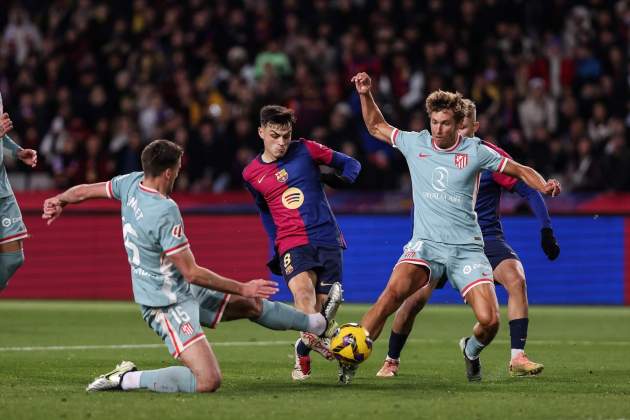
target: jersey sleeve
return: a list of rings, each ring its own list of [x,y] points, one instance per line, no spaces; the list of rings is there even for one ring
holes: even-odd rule
[[[509,158],[505,156],[501,156],[498,152],[480,142],[478,143],[477,152],[480,167],[491,171],[496,172],[502,173],[509,159]]]
[[[2,144],[3,144],[3,147],[10,151],[12,153],[12,157],[15,158],[17,157],[17,154],[21,149],[22,151],[22,147],[20,146],[11,139],[11,137],[5,134],[4,137]]]
[[[358,161],[351,157],[342,153],[333,150],[324,145],[314,141],[308,140],[304,140],[304,144],[313,160],[318,164],[321,164],[329,166],[341,171],[341,176],[345,178],[348,182],[353,183],[356,179],[361,169],[361,165]]]
[[[177,206],[173,204],[165,212],[160,219],[158,231],[159,238],[158,239],[163,253],[167,256],[171,256],[189,248],[189,243],[184,231],[184,226],[180,211]]]
[[[106,183],[106,188],[107,196],[111,199],[115,199],[121,201],[125,201],[124,191],[128,191],[128,184],[134,180],[133,173],[117,176]]]
[[[311,140],[303,140],[303,142],[313,160],[319,164],[330,165],[332,161],[333,157],[333,150],[322,144]]]
[[[502,173],[498,172],[493,172],[492,177],[493,181],[503,188],[511,192],[518,181],[518,179]]]
[[[399,149],[403,155],[407,156],[407,154],[411,152],[411,147],[414,141],[418,141],[418,140],[422,133],[405,131],[400,130],[396,128],[391,132],[390,141],[393,147]]]

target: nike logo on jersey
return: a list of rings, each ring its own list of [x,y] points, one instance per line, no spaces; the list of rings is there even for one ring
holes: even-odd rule
[[[419,158],[423,158],[431,156],[430,155],[422,153],[421,152],[418,156]]]
[[[260,184],[260,182],[261,184],[266,175],[264,175],[260,177],[257,182]]]
[[[484,276],[488,276],[489,274],[490,273],[482,272],[483,277]]]

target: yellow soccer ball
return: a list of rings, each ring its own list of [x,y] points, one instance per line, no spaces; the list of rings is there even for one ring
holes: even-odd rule
[[[342,363],[356,365],[361,363],[368,359],[372,350],[372,342],[367,331],[360,325],[356,323],[347,323],[340,326],[335,333],[331,340],[330,348],[335,357]]]

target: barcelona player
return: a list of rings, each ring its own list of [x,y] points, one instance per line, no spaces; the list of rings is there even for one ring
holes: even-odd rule
[[[222,377],[218,362],[200,326],[214,328],[219,321],[247,318],[270,329],[281,330],[306,330],[319,335],[331,335],[336,324],[327,321],[326,316],[337,311],[340,300],[329,299],[324,303],[322,313],[308,315],[280,302],[271,302],[265,299],[277,292],[277,283],[267,280],[257,279],[244,283],[229,279],[197,265],[185,233],[182,218],[177,205],[169,196],[180,170],[182,148],[169,140],[155,140],[145,147],[141,156],[143,171],[118,176],[107,182],[76,186],[44,202],[42,217],[50,224],[59,216],[66,205],[79,203],[89,199],[106,198],[119,200],[121,204],[123,238],[131,269],[134,300],[141,305],[143,319],[162,339],[173,356],[185,365],[139,372],[132,362],[124,361],[111,372],[100,376],[87,386],[87,391],[147,389],[159,392],[212,392],[219,388]]]
[[[547,181],[533,169],[519,164],[500,154],[476,138],[463,140],[458,131],[465,115],[464,103],[460,94],[436,90],[427,97],[426,105],[431,131],[413,132],[401,131],[386,122],[371,94],[371,78],[362,71],[351,78],[360,97],[363,118],[370,134],[400,150],[407,162],[412,180],[414,211],[413,234],[394,268],[387,285],[377,301],[364,316],[361,322],[374,339],[378,338],[388,316],[398,309],[406,299],[433,279],[440,279],[444,274],[470,305],[477,320],[471,336],[462,338],[459,343],[466,368],[466,375],[469,381],[481,381],[480,352],[492,341],[498,331],[499,313],[491,265],[483,251],[483,240],[474,209],[477,197],[480,174],[484,170],[503,173],[519,179],[540,192],[554,196],[560,192],[560,184],[554,179]],[[341,383],[350,383],[357,367],[341,365],[339,378]]]
[[[31,167],[35,167],[37,163],[37,151],[30,149],[24,149],[14,142],[7,134],[12,128],[12,122],[8,114],[3,112],[2,101],[0,96],[0,291],[4,289],[13,275],[24,264],[24,255],[22,242],[28,235],[17,201],[11,188],[4,164],[4,149],[10,152],[13,156]]]
[[[527,200],[533,212],[541,224],[541,245],[544,252],[551,261],[558,257],[560,250],[553,232],[551,222],[546,205],[540,193],[515,178],[487,170],[482,172],[477,200],[475,207],[484,242],[484,252],[492,266],[494,280],[505,287],[508,294],[508,315],[511,340],[511,355],[508,367],[510,375],[515,376],[536,375],[543,371],[544,366],[529,359],[524,351],[529,323],[528,314],[528,303],[524,270],[518,256],[505,240],[500,218],[500,202],[502,190],[514,191]],[[413,327],[414,319],[428,301],[434,289],[442,287],[446,279],[442,279],[438,282],[431,282],[406,299],[396,314],[390,335],[388,354],[382,367],[376,375],[380,377],[392,377],[398,374],[400,363],[400,354]],[[479,125],[476,119],[476,106],[471,100],[464,99],[465,115],[460,133],[463,137],[470,138],[474,137]],[[483,142],[501,155],[509,158],[508,154],[497,146]]]
[[[295,307],[306,313],[317,313],[327,295],[341,295],[342,267],[342,251],[346,246],[343,236],[332,212],[321,183],[319,165],[328,165],[338,172],[332,175],[339,185],[353,183],[359,174],[361,165],[354,159],[311,140],[292,140],[292,129],[295,122],[294,114],[290,109],[277,105],[268,105],[261,109],[258,133],[263,142],[264,150],[243,171],[244,184],[254,198],[264,225],[275,252],[270,268],[278,274],[282,274],[293,296]],[[325,341],[312,334],[302,333],[295,343],[295,362],[292,374],[293,380],[306,380],[311,374],[310,350],[314,350],[331,360],[332,355]]]

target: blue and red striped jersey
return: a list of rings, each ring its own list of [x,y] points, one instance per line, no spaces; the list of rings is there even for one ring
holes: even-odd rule
[[[331,209],[321,183],[319,165],[326,165],[337,169],[345,180],[354,182],[361,168],[360,163],[347,155],[337,152],[319,143],[310,140],[300,139],[291,142],[285,155],[276,161],[268,163],[263,162],[259,154],[242,172],[246,187],[254,197],[265,228],[270,238],[280,255],[295,247],[308,244],[346,247],[345,241]]]

